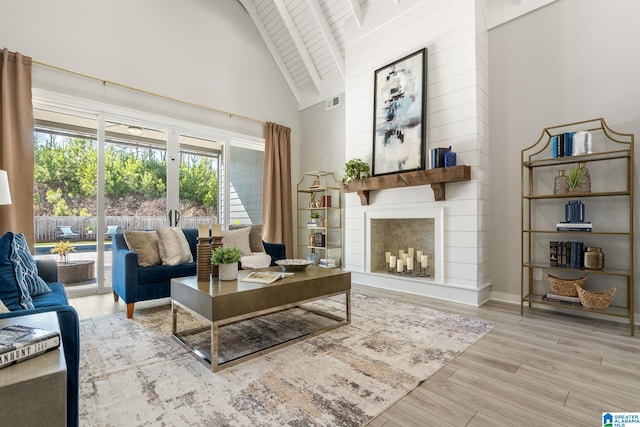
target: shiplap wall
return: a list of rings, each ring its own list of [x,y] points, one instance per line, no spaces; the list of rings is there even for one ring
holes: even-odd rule
[[[430,187],[424,186],[371,192],[369,206],[361,206],[357,194],[347,193],[345,200],[345,267],[351,271],[354,282],[384,287],[477,305],[488,299],[490,288],[488,239],[489,183],[488,128],[488,36],[481,3],[473,0],[409,1],[398,2],[369,2],[366,18],[361,27],[349,24],[346,33],[346,132],[345,159],[359,157],[372,163],[372,147],[374,70],[424,47],[428,48],[427,99],[427,148],[451,146],[458,155],[458,163],[472,166],[471,182],[446,184],[446,201],[435,202]],[[382,279],[365,271],[366,262],[365,219],[368,213],[384,211],[419,210],[434,210],[444,208],[444,228],[443,245],[444,271],[440,282],[405,281],[386,277]]]

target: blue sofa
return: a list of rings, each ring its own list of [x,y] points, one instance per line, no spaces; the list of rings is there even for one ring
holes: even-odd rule
[[[79,320],[76,310],[68,304],[68,298],[63,285],[58,280],[57,262],[53,260],[36,260],[39,275],[47,284],[51,288],[52,292],[32,297],[35,309],[14,311],[7,313],[0,313],[0,319],[34,314],[46,312],[55,312],[58,318],[62,341],[63,350],[67,366],[67,426],[79,426],[79,371],[80,351]]]
[[[112,284],[115,302],[122,298],[127,305],[127,318],[133,318],[134,306],[135,302],[151,300],[170,296],[170,282],[172,278],[194,276],[197,272],[197,245],[198,229],[182,229],[189,244],[194,261],[176,266],[156,265],[145,267],[139,266],[137,253],[130,251],[121,232],[112,236]],[[286,257],[284,244],[263,242],[266,253],[270,255],[272,260],[271,265],[275,265],[275,261]]]

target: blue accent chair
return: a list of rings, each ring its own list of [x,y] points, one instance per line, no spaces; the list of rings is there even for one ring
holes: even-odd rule
[[[7,313],[0,313],[0,319],[22,316],[46,312],[55,312],[58,318],[67,369],[67,426],[74,427],[79,426],[79,373],[80,351],[79,319],[76,310],[68,304],[68,298],[63,285],[58,280],[57,262],[53,260],[36,260],[39,275],[51,288],[52,292],[32,297],[35,309],[14,311]]]

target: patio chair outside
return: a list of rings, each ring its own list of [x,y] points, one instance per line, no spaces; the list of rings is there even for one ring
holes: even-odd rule
[[[121,232],[121,228],[120,225],[109,225],[107,226],[107,230],[105,233],[105,239],[110,240],[114,234]]]
[[[56,229],[56,238],[59,240],[79,240],[80,238],[80,234],[72,231],[72,227],[70,226],[57,226]]]

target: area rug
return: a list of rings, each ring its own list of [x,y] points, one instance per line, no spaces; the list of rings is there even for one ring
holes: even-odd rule
[[[136,312],[134,319],[129,320],[119,314],[81,321],[80,404],[80,423],[84,426],[285,426],[361,426],[366,424],[492,329],[493,325],[479,319],[441,312],[423,307],[391,300],[352,294],[352,320],[350,324],[214,373],[172,336],[170,310],[168,306]],[[276,318],[247,324],[246,330],[237,324],[227,331],[221,330],[221,342],[235,343],[226,351],[233,352],[242,340],[260,341],[262,335],[279,335],[277,324],[287,319]],[[340,307],[340,299],[314,302],[316,308],[335,310]],[[297,325],[300,313],[290,313],[289,325]],[[198,320],[182,316],[188,325]],[[303,324],[313,325],[315,320]]]

